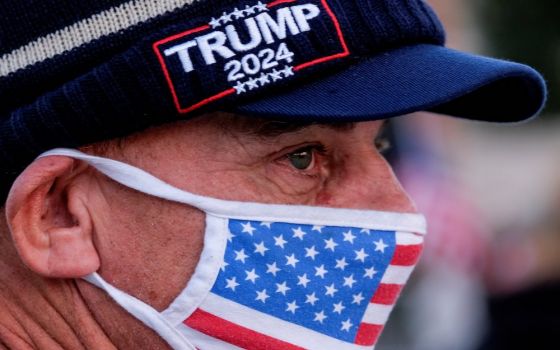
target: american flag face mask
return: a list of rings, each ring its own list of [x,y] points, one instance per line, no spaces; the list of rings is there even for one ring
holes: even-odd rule
[[[272,349],[361,350],[373,348],[400,292],[417,262],[422,248],[426,225],[423,215],[303,206],[275,205],[227,201],[195,195],[171,186],[140,169],[113,160],[90,156],[74,150],[56,149],[43,155],[62,155],[85,161],[112,179],[126,186],[153,196],[194,206],[206,213],[205,243],[196,271],[184,289],[166,310],[161,312],[110,285],[96,273],[85,277],[87,281],[103,289],[120,305],[167,341],[173,349],[219,350],[224,349]]]

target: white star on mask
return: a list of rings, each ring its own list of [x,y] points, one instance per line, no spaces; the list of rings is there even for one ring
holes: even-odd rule
[[[261,290],[263,291],[257,291],[257,296],[255,300],[260,301],[264,303],[266,303],[266,298],[267,300],[270,296],[267,294],[266,289]]]
[[[255,280],[260,277],[260,276],[256,274],[255,269],[250,270],[252,271],[245,271],[247,275],[245,280],[251,281],[253,284],[257,281]]]
[[[301,227],[296,228],[298,229],[292,229],[293,233],[293,238],[300,238],[298,239],[303,240],[304,235],[306,234],[301,228]]]
[[[245,261],[248,257],[249,256],[245,254],[244,249],[239,250],[241,251],[235,251],[236,257],[235,256],[235,261],[242,261],[240,262],[245,263]]]
[[[266,251],[270,250],[264,245],[264,242],[259,243],[261,244],[254,244],[255,248],[255,251],[253,252],[261,254],[261,256],[264,256]]]
[[[312,248],[305,248],[306,252],[305,258],[306,257],[308,257],[312,259],[313,260],[315,260],[315,256],[320,253],[317,250],[316,252],[315,246],[310,247]]]
[[[296,302],[295,300],[290,303],[287,303],[287,307],[286,311],[291,312],[293,314],[295,314],[296,310],[300,307],[296,304]]]
[[[283,283],[279,284],[278,283],[276,284],[277,288],[276,293],[280,293],[285,296],[288,291],[292,289],[286,285],[288,284],[284,281]]]
[[[381,251],[379,252],[384,253],[385,249],[389,246],[388,245],[387,246],[381,238],[379,241],[375,242],[374,243],[376,247],[375,246],[375,251]]]
[[[247,222],[246,224],[241,224],[243,228],[242,232],[245,233],[247,233],[252,236],[254,232],[256,229],[252,227],[251,223]]]
[[[316,272],[315,275],[316,276],[323,278],[328,271],[324,268],[324,265],[319,266],[321,267],[315,267]]]

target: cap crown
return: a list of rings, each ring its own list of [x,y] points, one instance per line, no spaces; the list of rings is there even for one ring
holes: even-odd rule
[[[421,0],[305,0],[250,1],[136,0],[73,1],[69,0],[15,1],[1,0],[0,4],[2,20],[0,30],[0,156],[2,164],[0,192],[5,193],[15,175],[39,153],[53,147],[72,147],[128,134],[150,126],[188,117],[185,113],[198,113],[259,95],[273,86],[291,85],[299,79],[328,73],[338,66],[343,67],[364,56],[375,54],[391,48],[418,43],[443,44],[444,34],[440,23],[427,5]],[[298,66],[291,65],[284,75],[290,74],[292,68],[307,68],[298,75],[274,84],[267,84],[275,77],[263,75],[261,83],[270,85],[240,96],[228,82],[224,66],[228,61],[218,56],[219,62],[208,64],[208,57],[201,50],[198,60],[206,59],[206,66],[187,76],[179,54],[162,58],[162,52],[193,40],[200,47],[200,38],[180,37],[190,30],[205,27],[205,36],[219,31],[231,37],[226,28],[230,23],[238,33],[239,45],[249,39],[251,21],[260,26],[261,43],[252,51],[257,56],[267,44],[265,29],[288,44]],[[260,5],[263,12],[270,12],[271,19],[255,19]],[[312,6],[321,12],[313,19]],[[305,35],[283,35],[282,30]],[[207,47],[216,38],[205,38]],[[240,84],[258,84],[249,80]],[[244,52],[233,50],[236,55]],[[296,19],[297,27],[291,26]],[[275,55],[280,48],[274,47]]]

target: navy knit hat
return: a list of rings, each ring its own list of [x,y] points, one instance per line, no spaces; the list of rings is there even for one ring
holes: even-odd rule
[[[344,120],[351,121],[381,119],[420,110],[428,110],[471,119],[508,122],[524,120],[538,113],[544,104],[546,89],[541,76],[528,66],[461,53],[443,47],[445,33],[432,10],[421,0],[83,0],[0,0],[0,198],[4,198],[14,178],[39,153],[55,147],[73,147],[125,135],[151,126],[182,119],[213,110],[237,111],[249,115],[300,120],[327,121]]]

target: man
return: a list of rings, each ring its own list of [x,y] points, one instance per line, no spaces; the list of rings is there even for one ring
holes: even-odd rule
[[[530,67],[455,52],[442,47],[444,34],[434,13],[421,1],[367,0],[193,1],[148,1],[76,2],[53,0],[38,9],[36,1],[5,4],[0,61],[2,192],[5,203],[0,230],[0,303],[0,347],[11,349],[167,349],[302,349],[364,349],[373,347],[394,301],[418,258],[424,224],[380,153],[383,120],[423,109],[477,120],[520,121],[535,115],[542,107],[546,93],[542,78]],[[36,157],[55,147],[75,147],[82,151],[58,150]]]

